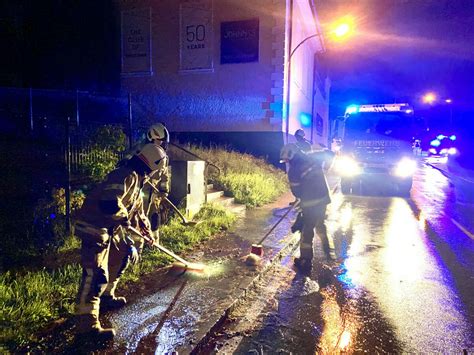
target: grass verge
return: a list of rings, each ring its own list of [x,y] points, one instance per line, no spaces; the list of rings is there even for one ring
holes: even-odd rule
[[[186,148],[197,155],[221,168],[221,174],[217,173],[214,169],[210,168],[210,181],[217,187],[223,190],[229,195],[234,197],[236,202],[244,204],[248,207],[255,207],[263,205],[273,201],[284,192],[288,190],[287,178],[285,172],[270,165],[263,159],[255,157],[249,154],[244,154],[229,150],[225,150],[221,148],[206,148],[194,146],[187,146]]]

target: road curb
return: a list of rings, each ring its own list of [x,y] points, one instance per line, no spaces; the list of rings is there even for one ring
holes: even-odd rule
[[[222,314],[201,339],[196,344],[190,354],[200,354],[204,347],[212,337],[216,330],[220,328],[228,318],[231,312],[237,308],[241,303],[245,301],[248,292],[254,288],[257,282],[261,280],[274,266],[286,256],[295,251],[299,247],[300,233],[294,233],[287,236],[291,236],[289,242],[273,256],[265,266],[250,282],[234,300],[228,308],[224,310]]]

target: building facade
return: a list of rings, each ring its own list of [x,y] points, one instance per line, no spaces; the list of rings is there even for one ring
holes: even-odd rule
[[[329,81],[318,69],[317,53],[324,51],[322,37],[316,37],[301,44],[290,58],[290,53],[306,38],[320,32],[316,11],[313,0],[262,0],[252,1],[230,0],[120,0],[121,16],[122,90],[132,93],[135,115],[144,126],[157,121],[165,122],[173,134],[186,140],[227,144],[237,149],[251,152],[277,160],[279,150],[284,143],[293,139],[293,132],[302,127],[315,145],[328,146],[328,115]]]

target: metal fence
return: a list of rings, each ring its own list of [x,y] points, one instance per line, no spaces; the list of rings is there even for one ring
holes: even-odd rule
[[[112,152],[92,152],[88,138],[97,128],[106,125],[120,126],[126,134],[129,147],[140,135],[140,127],[134,127],[131,95],[113,96],[81,91],[72,91],[0,87],[0,137],[3,151],[7,152],[10,166],[14,165],[17,161],[28,162],[28,167],[21,172],[30,175],[31,184],[29,202],[48,196],[53,188],[63,187],[66,191],[67,205],[69,200],[71,182],[79,176],[80,168],[85,162],[103,158]],[[15,149],[16,142],[27,140],[28,144],[22,145],[22,149]]]

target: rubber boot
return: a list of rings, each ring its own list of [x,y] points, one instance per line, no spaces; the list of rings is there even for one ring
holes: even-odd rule
[[[125,297],[117,297],[110,295],[104,295],[100,297],[100,305],[101,311],[105,311],[118,309],[126,305],[127,301]]]
[[[76,327],[78,336],[83,337],[84,340],[90,340],[105,341],[112,340],[115,335],[115,330],[111,328],[102,328],[99,321],[97,316],[93,314],[83,314],[76,316]]]
[[[311,271],[312,267],[312,263],[310,259],[302,258],[295,258],[294,260],[294,264],[298,270],[302,271],[303,272],[307,272]]]

